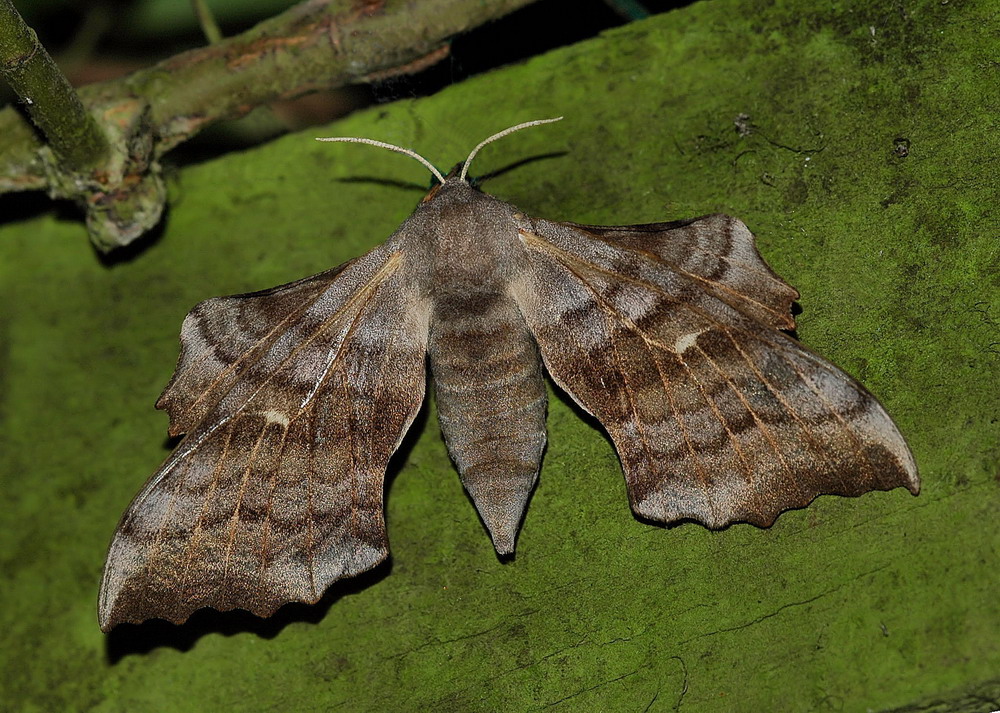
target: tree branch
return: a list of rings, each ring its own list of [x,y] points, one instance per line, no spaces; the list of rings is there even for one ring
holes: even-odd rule
[[[96,184],[81,191],[46,157],[39,140],[13,108],[0,109],[0,192],[45,188],[54,196],[71,197],[86,208],[92,237],[102,251],[126,244],[157,223],[165,198],[157,158],[218,120],[240,117],[260,105],[314,91],[414,72],[446,56],[449,38],[536,1],[532,0],[495,0],[489,3],[465,0],[424,0],[417,5],[408,0],[308,0],[240,35],[171,58],[118,80],[82,87],[79,98],[111,140],[111,157],[90,175]]]

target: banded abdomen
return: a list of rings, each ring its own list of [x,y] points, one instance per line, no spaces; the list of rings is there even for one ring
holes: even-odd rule
[[[538,347],[513,300],[504,293],[480,292],[471,294],[438,296],[431,326],[429,352],[441,427],[450,455],[457,465],[462,481],[489,530],[498,554],[512,554],[519,523],[536,480],[545,443],[546,396]]]

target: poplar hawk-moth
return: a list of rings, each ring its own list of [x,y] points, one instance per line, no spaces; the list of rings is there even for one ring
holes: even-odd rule
[[[491,140],[552,119],[516,125],[485,140],[447,177],[410,150],[366,139],[333,138],[383,146],[421,160],[438,179],[410,217],[380,247],[319,275],[260,292],[210,299],[195,306],[182,325],[179,364],[156,406],[170,413],[170,435],[187,434],[126,510],[112,541],[102,583],[99,612],[101,629],[157,617],[180,623],[200,607],[241,608],[266,617],[288,601],[316,602],[333,581],[371,569],[389,554],[382,504],[384,469],[424,401],[428,357],[444,438],[464,484],[501,555],[512,554],[519,525],[538,476],[545,440],[547,398],[543,372],[607,429],[619,454],[633,511],[662,524],[689,518],[716,529],[739,520],[766,527],[785,509],[803,507],[823,492],[848,496],[905,486],[916,495],[920,485],[911,452],[882,406],[856,381],[784,332],[796,326],[789,310],[798,293],[765,264],[746,225],[726,214],[644,225],[594,226],[533,218],[474,187],[466,177],[471,160]]]

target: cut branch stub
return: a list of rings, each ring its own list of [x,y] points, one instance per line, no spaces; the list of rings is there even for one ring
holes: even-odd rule
[[[38,153],[47,181],[47,191],[51,197],[74,200],[84,210],[89,234],[94,245],[103,253],[130,243],[157,224],[162,214],[166,198],[166,189],[160,173],[160,168],[153,155],[154,141],[150,130],[148,105],[134,99],[119,102],[95,111],[108,137],[110,148],[107,161],[87,173],[68,173],[48,146],[39,147]]]

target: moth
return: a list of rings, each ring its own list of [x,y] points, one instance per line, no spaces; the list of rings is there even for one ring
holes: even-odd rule
[[[125,511],[109,548],[98,609],[101,629],[157,617],[181,624],[198,608],[243,609],[265,617],[289,601],[316,603],[330,583],[377,566],[389,554],[383,511],[384,470],[424,401],[428,358],[446,446],[499,555],[509,555],[538,475],[546,438],[545,373],[610,433],[623,467],[631,507],[640,517],[662,523],[691,519],[717,529],[739,520],[767,527],[783,509],[803,507],[823,492],[848,496],[903,486],[916,495],[920,485],[912,454],[884,408],[858,382],[786,334],[796,326],[789,309],[799,293],[765,264],[746,225],[726,214],[644,225],[596,226],[536,219],[474,187],[467,178],[470,163],[482,147],[513,132],[559,119],[521,123],[484,140],[447,177],[414,151],[368,139],[339,137],[319,140],[367,142],[420,160],[438,180],[409,218],[379,247],[329,271],[269,290],[206,300],[190,311],[181,328],[181,351],[175,373],[156,405],[170,414],[170,435],[187,434]]]

